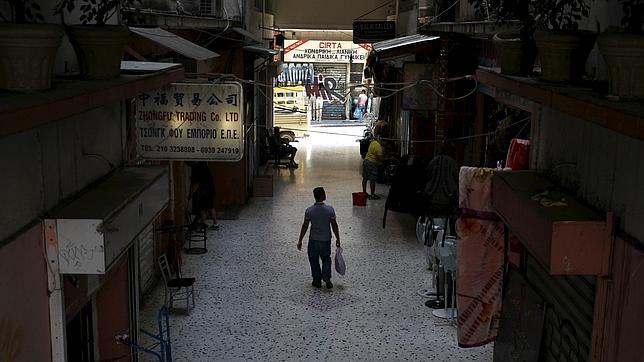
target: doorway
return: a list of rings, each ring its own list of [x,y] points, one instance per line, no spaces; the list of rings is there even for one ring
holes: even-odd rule
[[[67,356],[69,361],[86,362],[94,362],[94,331],[93,315],[92,300],[82,307],[78,314],[67,324],[66,332]]]

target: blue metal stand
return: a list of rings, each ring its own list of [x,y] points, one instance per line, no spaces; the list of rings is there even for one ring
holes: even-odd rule
[[[155,343],[150,346],[142,346],[137,343],[127,340],[120,340],[120,342],[125,344],[137,351],[140,351],[157,357],[160,362],[172,362],[171,344],[170,335],[169,313],[167,308],[164,304],[159,311],[157,320],[158,328],[158,334],[154,334],[144,329],[140,329],[140,332],[156,341]]]

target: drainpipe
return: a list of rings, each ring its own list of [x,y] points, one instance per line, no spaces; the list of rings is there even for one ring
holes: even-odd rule
[[[64,362],[67,360],[66,351],[66,324],[62,278],[59,271],[58,252],[58,240],[55,220],[42,220],[45,253],[47,257],[46,262],[50,265],[47,267],[48,275],[49,313],[50,321],[51,359],[54,362]]]
[[[401,0],[396,0],[395,9],[395,18],[396,24],[398,24],[399,16],[399,1]]]

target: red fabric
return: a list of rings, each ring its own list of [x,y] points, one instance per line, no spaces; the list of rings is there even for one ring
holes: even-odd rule
[[[530,140],[520,139],[511,139],[511,142],[506,161],[506,167],[515,170],[525,170],[529,169],[529,156]]]

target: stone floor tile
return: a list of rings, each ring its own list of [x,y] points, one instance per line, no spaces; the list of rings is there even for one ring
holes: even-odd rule
[[[389,212],[386,229],[381,228],[385,199],[369,201],[366,207],[352,207],[352,192],[361,191],[359,145],[356,141],[362,128],[324,128],[324,132],[350,134],[342,137],[319,132],[297,143],[299,168],[295,170],[268,168],[274,175],[274,198],[253,198],[243,207],[238,220],[221,220],[222,229],[208,233],[208,253],[201,255],[185,255],[183,275],[196,277],[197,307],[188,315],[175,313],[171,317],[172,348],[175,361],[400,361],[411,360],[434,361],[492,361],[492,345],[464,350],[457,346],[455,328],[432,316],[417,290],[429,286],[431,273],[427,271],[422,246],[415,239],[415,220],[408,215]],[[313,289],[306,252],[295,249],[305,208],[313,203],[312,190],[316,185],[325,187],[329,204],[335,207],[347,266],[346,276],[333,275],[334,289]],[[163,288],[159,285],[146,302],[141,314],[141,326],[154,331],[157,311],[163,302]],[[387,187],[379,184],[375,193],[386,196]]]

